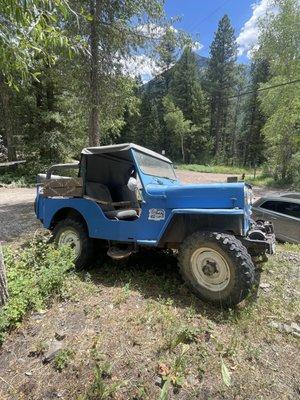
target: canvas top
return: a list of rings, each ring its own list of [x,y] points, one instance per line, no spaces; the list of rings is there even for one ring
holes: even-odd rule
[[[122,152],[126,154],[130,149],[134,149],[135,150],[151,156],[157,158],[166,162],[171,163],[171,161],[166,157],[160,154],[141,146],[131,143],[125,143],[123,144],[110,145],[95,147],[87,147],[82,150],[82,154],[87,155],[96,154],[115,153]]]

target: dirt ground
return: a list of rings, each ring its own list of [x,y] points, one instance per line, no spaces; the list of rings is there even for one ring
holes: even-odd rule
[[[5,242],[24,237],[33,232],[41,227],[34,214],[33,204],[35,196],[35,188],[0,188],[0,241]],[[180,180],[184,183],[210,183],[225,182],[228,175],[224,174],[203,173],[188,171],[177,170],[176,173]],[[254,187],[254,194],[256,199],[264,195],[279,194],[283,192],[268,189],[264,188]]]
[[[267,265],[258,300],[236,311],[216,309],[200,301],[188,291],[179,276],[175,260],[166,255],[142,254],[130,259],[126,265],[103,263],[92,270],[68,277],[63,295],[55,300],[49,308],[33,313],[25,319],[18,329],[11,333],[0,350],[0,400],[49,400],[58,398],[66,400],[297,400],[300,392],[298,347],[299,339],[288,333],[282,333],[270,326],[271,322],[300,323],[297,308],[297,266],[300,260],[300,253],[280,252]],[[45,355],[52,352],[59,345],[66,361],[60,371],[57,367],[57,357],[50,362],[45,362]],[[162,380],[161,375],[164,371],[174,380],[168,396],[161,397]],[[222,377],[222,362],[226,364],[232,382],[226,386]],[[102,374],[95,372],[96,365]]]
[[[33,205],[35,196],[35,188],[0,188],[0,241],[3,242],[10,241],[15,239],[24,237],[33,232],[40,227],[40,224],[35,217]]]

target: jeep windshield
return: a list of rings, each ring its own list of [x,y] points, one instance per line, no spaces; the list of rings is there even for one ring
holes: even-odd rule
[[[177,180],[177,178],[173,168],[172,164],[149,155],[136,151],[135,152],[136,159],[142,172],[148,175],[173,180]]]

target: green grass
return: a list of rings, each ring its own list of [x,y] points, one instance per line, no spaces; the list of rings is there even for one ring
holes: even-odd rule
[[[281,245],[282,249],[285,251],[289,252],[293,252],[300,253],[300,245],[298,244],[285,243]]]
[[[17,251],[9,246],[4,248],[4,259],[7,276],[8,289],[9,297],[8,301],[1,310],[0,317],[0,345],[4,340],[7,333],[19,325],[25,315],[32,310],[38,311],[45,307],[53,295],[61,293],[67,272],[73,268],[72,257],[72,250],[69,248],[64,248],[56,249],[46,243],[45,239],[41,238],[36,238],[21,251]]]
[[[0,186],[17,187],[27,187],[34,186],[36,182],[36,177],[38,173],[44,173],[47,169],[47,164],[43,164],[38,162],[29,162],[23,165],[19,165],[15,170],[11,170],[1,171],[0,178]]]
[[[254,170],[252,169],[241,167],[233,166],[215,165],[211,165],[189,164],[181,164],[177,166],[180,169],[198,172],[208,173],[212,173],[233,174],[241,175],[244,173],[247,175],[251,175],[253,178]],[[256,172],[258,175],[260,172],[258,169]]]
[[[74,351],[74,350],[66,348],[59,351],[54,360],[54,367],[57,371],[61,372],[64,369],[70,364],[74,357],[75,352]]]
[[[293,186],[290,182],[289,184],[284,182],[277,181],[272,177],[271,176],[259,175],[254,178],[253,176],[247,176],[246,174],[245,180],[248,184],[249,183],[254,186],[263,186],[272,188],[285,189],[294,190],[298,190],[295,188],[293,188]]]
[[[0,187],[2,186],[6,187],[17,188],[30,187],[35,185],[36,181],[36,177],[32,175],[22,174],[22,172],[18,172],[17,171],[13,172],[7,172],[1,175],[0,178]]]
[[[38,173],[39,174],[46,173],[47,169],[56,162],[51,160],[47,161],[46,160],[43,162],[34,162],[32,161],[28,162],[24,165],[20,165],[16,170],[1,172],[0,179],[0,186],[9,187],[20,187],[18,188],[26,187],[30,187],[35,186]],[[76,177],[78,171],[73,169],[68,171],[68,175]],[[66,160],[66,162],[75,162],[71,158],[70,160]]]
[[[185,164],[177,165],[178,169],[196,172],[205,173],[218,173],[222,174],[235,175],[240,179],[244,173],[245,175],[245,182],[255,186],[264,186],[274,188],[290,188],[292,184],[287,184],[283,182],[279,182],[275,181],[273,177],[264,174],[262,170],[258,169],[256,171],[256,175],[254,178],[254,169],[243,167],[232,166],[216,165]]]
[[[99,349],[99,339],[95,339],[90,354],[92,363],[94,364],[93,373],[93,379],[88,389],[84,395],[79,396],[78,400],[107,400],[113,398],[117,391],[126,383],[118,380],[112,380],[112,367],[111,363],[107,360],[105,356]]]

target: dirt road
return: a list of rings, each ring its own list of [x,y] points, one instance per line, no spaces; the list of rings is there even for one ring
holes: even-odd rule
[[[41,225],[36,219],[34,213],[33,206],[35,195],[35,188],[0,188],[0,241],[4,242],[13,240],[17,238],[21,238],[41,227]],[[185,183],[194,183],[225,182],[228,175],[226,174],[201,173],[189,171],[177,170],[176,173],[180,180]],[[261,188],[254,188],[254,189],[255,198],[261,197],[262,195],[279,194],[283,192]]]
[[[0,241],[3,242],[12,240],[27,235],[40,227],[40,223],[36,220],[33,207],[35,195],[35,188],[0,188]]]

